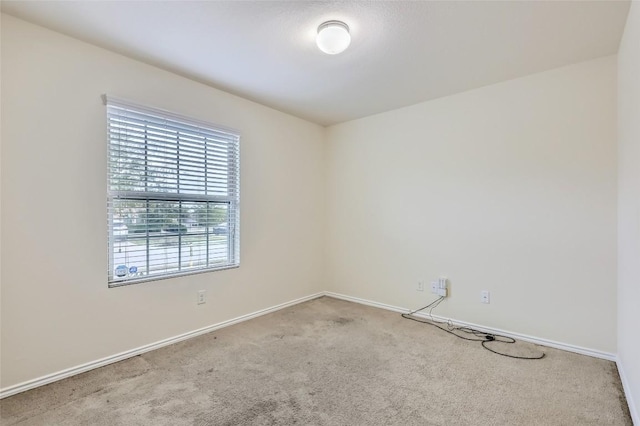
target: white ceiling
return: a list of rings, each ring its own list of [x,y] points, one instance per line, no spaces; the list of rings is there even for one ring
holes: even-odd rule
[[[32,1],[2,1],[2,11],[202,82],[323,125],[338,123],[537,72],[617,52],[630,3],[626,1],[602,1],[227,1]],[[332,56],[321,53],[315,45],[314,37],[319,23],[333,19],[343,20],[351,27],[352,43],[345,53]]]

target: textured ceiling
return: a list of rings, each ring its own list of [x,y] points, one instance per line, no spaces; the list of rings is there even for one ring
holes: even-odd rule
[[[537,72],[617,52],[630,2],[610,1],[353,1],[345,2],[323,1],[123,1],[49,1],[45,2],[3,1],[1,11],[194,79],[224,90],[323,125],[338,123]],[[350,48],[340,55],[325,55],[316,48],[314,38],[318,24],[331,19],[344,20],[351,27],[352,41]]]

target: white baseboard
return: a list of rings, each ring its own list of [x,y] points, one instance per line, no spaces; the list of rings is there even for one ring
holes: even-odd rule
[[[179,335],[133,349],[67,369],[0,389],[0,399],[60,380],[107,365],[176,343],[245,321],[267,314],[304,302],[320,297],[324,296],[325,292],[320,292],[248,314]]]
[[[325,291],[297,299],[235,318],[146,345],[87,363],[4,388],[0,390],[0,399],[60,380],[157,349],[251,319],[323,296],[327,296],[400,313],[408,313],[408,309],[332,292]],[[485,332],[507,336],[533,343],[599,358],[615,361],[617,357],[613,354],[591,349],[530,336],[508,331],[456,320],[450,320],[455,324],[469,327]],[[630,397],[628,384],[622,370],[618,364],[621,377],[634,422],[638,425],[637,413]],[[440,321],[448,319],[434,315],[432,316]],[[427,315],[415,314],[428,319]]]
[[[505,330],[488,327],[481,325],[453,319],[432,315],[435,320],[442,321],[451,320],[452,323],[459,326],[466,326],[481,331],[493,334],[497,334],[541,345],[576,353],[612,361],[616,361],[617,358],[615,354],[555,341],[527,335]],[[325,292],[326,296],[384,309],[400,313],[407,313],[412,310],[403,308],[368,300],[342,294],[330,292]],[[423,318],[429,318],[428,314],[416,313],[415,316]]]
[[[640,425],[640,416],[638,411],[638,407],[636,407],[635,402],[636,401],[632,396],[630,384],[626,375],[625,370],[619,359],[616,363],[623,387],[632,420],[633,424]]]

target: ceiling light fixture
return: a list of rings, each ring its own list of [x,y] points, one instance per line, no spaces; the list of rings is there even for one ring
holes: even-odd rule
[[[318,33],[316,38],[316,42],[320,50],[328,54],[337,54],[343,52],[349,45],[351,41],[351,37],[349,31],[349,27],[344,22],[332,20],[322,23],[318,28]]]

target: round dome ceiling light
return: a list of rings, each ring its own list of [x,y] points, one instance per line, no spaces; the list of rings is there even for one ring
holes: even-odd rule
[[[325,53],[330,54],[338,54],[344,51],[349,46],[351,39],[348,26],[343,22],[334,20],[325,22],[318,27],[318,32],[316,40],[319,49]]]

